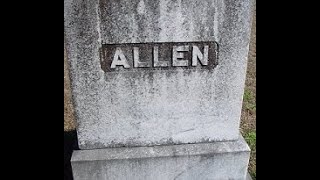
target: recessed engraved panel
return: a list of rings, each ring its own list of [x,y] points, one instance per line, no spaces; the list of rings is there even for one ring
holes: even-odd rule
[[[164,70],[168,69],[172,70],[178,67],[189,69],[198,68],[213,69],[218,63],[218,52],[219,48],[217,42],[180,42],[176,43],[172,42],[166,43],[142,43],[120,44],[103,44],[100,51],[101,53],[101,67],[105,72],[124,71],[149,70],[155,70],[159,69]]]

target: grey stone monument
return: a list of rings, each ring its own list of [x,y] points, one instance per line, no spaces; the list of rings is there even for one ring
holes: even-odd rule
[[[240,119],[249,45],[253,4],[251,0],[64,0],[65,40],[71,80],[71,85],[75,110],[79,146],[81,150],[74,152],[71,160],[74,180],[131,179],[135,180],[172,179],[246,179],[250,150],[239,132]]]

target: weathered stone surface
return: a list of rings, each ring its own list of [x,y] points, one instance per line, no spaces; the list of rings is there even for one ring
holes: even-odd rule
[[[119,0],[115,1],[65,0],[65,23],[66,45],[70,69],[80,149],[100,148],[122,146],[142,146],[160,144],[172,144],[206,142],[229,140],[238,139],[240,117],[250,33],[251,5],[251,0],[204,0],[200,1],[188,0],[183,1],[159,0]],[[99,51],[103,44],[165,42],[196,42],[198,41],[216,41],[219,45],[219,63],[212,71],[198,68],[188,71],[178,67],[171,71],[163,71],[105,72],[101,67]]]
[[[75,180],[103,180],[107,179],[114,180],[165,180],[190,180],[200,180],[204,179],[219,180],[227,180],[231,179],[242,180],[246,180],[248,162],[250,150],[242,137],[236,141],[192,144],[146,147],[111,148],[90,150],[81,150],[73,152],[72,161],[73,175]]]

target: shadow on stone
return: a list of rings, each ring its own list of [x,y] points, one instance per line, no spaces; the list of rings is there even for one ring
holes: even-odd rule
[[[70,161],[73,150],[79,150],[78,144],[77,141],[77,134],[75,130],[73,131],[64,132],[64,180],[73,180],[72,174],[72,170]]]

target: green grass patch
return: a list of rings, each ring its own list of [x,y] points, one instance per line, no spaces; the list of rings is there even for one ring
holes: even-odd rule
[[[251,91],[246,88],[244,92],[244,96],[243,99],[245,102],[249,102],[252,101],[253,97],[253,95]]]
[[[255,113],[256,111],[256,107],[255,98],[253,94],[253,92],[249,91],[251,90],[245,89],[243,98],[244,104],[245,109],[250,111],[250,113]]]
[[[245,133],[244,136],[245,139],[251,149],[251,151],[255,151],[256,149],[256,133],[255,131],[252,131]]]
[[[245,139],[249,146],[251,150],[250,159],[249,168],[249,172],[253,180],[256,180],[256,131],[248,131],[243,134]]]

